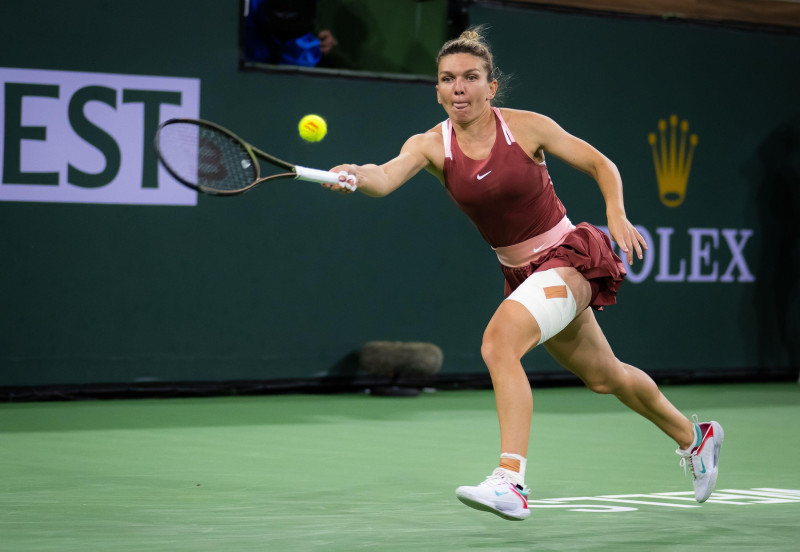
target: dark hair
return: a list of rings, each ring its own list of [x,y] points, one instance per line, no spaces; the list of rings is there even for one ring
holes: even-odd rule
[[[493,56],[490,47],[483,37],[483,34],[487,28],[485,24],[480,26],[471,27],[461,33],[459,37],[447,41],[441,48],[436,58],[437,68],[442,60],[446,56],[460,53],[464,53],[472,55],[481,59],[487,74],[488,81],[499,80],[498,92],[493,103],[497,102],[501,91],[507,83],[509,79],[495,66]]]

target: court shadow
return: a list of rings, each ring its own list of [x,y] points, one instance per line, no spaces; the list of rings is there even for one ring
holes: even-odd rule
[[[365,394],[308,395],[289,395],[61,402],[0,404],[0,433],[45,432],[212,427],[291,425],[313,424],[337,428],[349,421],[385,422],[389,424],[425,420],[452,419],[461,415],[492,418],[496,415],[494,395],[490,390],[477,391],[447,391],[424,393],[415,398],[373,397]],[[800,386],[794,383],[738,384],[664,387],[662,391],[679,409],[689,412],[701,405],[704,410],[758,408],[800,404]],[[583,388],[553,388],[534,391],[534,413],[581,414],[628,413],[628,409],[613,396],[595,394]]]

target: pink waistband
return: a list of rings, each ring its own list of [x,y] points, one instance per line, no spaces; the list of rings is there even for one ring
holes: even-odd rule
[[[566,216],[550,230],[519,243],[504,247],[493,248],[501,264],[510,267],[515,267],[524,266],[535,260],[547,250],[561,243],[568,233],[575,228]]]

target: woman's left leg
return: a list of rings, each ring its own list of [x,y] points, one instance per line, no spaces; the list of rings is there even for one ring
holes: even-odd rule
[[[558,362],[580,377],[589,388],[595,392],[613,394],[623,403],[655,424],[678,444],[681,465],[690,469],[693,481],[695,499],[702,504],[712,495],[716,485],[720,450],[724,437],[722,426],[716,421],[692,423],[670,403],[647,374],[632,366],[621,362],[615,357],[590,309],[586,309],[561,332],[545,343],[545,347]]]
[[[661,392],[655,383],[646,373],[635,367],[624,363],[616,358],[591,310],[587,308],[565,329],[544,344],[547,351],[563,366],[578,376],[590,390],[598,393],[613,394],[625,405],[654,423],[678,444],[681,449],[689,448],[695,441],[694,424],[675,408]]]

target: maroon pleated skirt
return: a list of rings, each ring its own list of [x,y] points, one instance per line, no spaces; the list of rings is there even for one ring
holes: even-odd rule
[[[505,279],[505,295],[507,296],[533,273],[557,267],[574,267],[589,281],[592,292],[590,306],[596,310],[602,310],[602,306],[615,304],[617,291],[621,284],[626,273],[624,263],[613,251],[611,243],[606,234],[591,224],[583,222],[577,225],[573,231],[569,232],[562,242],[549,250],[527,265],[516,267],[501,266]]]

